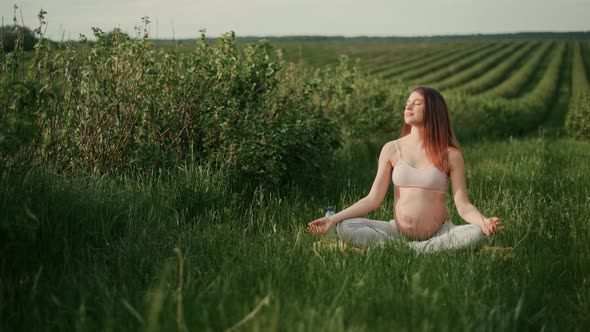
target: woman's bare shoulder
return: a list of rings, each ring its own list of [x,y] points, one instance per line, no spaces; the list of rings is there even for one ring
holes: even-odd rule
[[[449,158],[455,158],[459,157],[463,158],[463,153],[460,149],[453,147],[449,147],[448,146],[447,151]]]
[[[453,147],[449,147],[447,150],[448,154],[448,159],[451,166],[459,164],[464,164],[464,156],[461,150]]]

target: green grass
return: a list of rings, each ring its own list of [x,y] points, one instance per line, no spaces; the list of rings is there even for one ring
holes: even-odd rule
[[[322,215],[327,204],[340,209],[367,194],[374,176],[379,146],[344,145],[325,174],[330,181],[318,181],[315,187],[292,187],[271,191],[248,189],[206,167],[188,166],[169,173],[140,177],[61,177],[40,169],[23,174],[4,173],[0,180],[0,272],[0,330],[177,330],[179,274],[176,247],[181,249],[183,262],[181,311],[188,331],[224,331],[246,318],[239,330],[388,330],[584,330],[590,327],[590,231],[590,164],[582,162],[590,157],[590,143],[542,137],[466,144],[467,178],[471,201],[485,214],[502,217],[504,228],[488,245],[513,247],[512,257],[500,258],[477,250],[419,255],[396,243],[360,254],[352,250],[316,253],[310,248],[317,238],[305,232],[306,223]],[[390,220],[392,199],[389,194],[382,206],[369,217]],[[459,220],[453,206],[451,215],[456,224]]]

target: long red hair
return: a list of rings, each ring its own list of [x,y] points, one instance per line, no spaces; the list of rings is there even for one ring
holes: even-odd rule
[[[422,132],[423,146],[426,152],[428,159],[440,170],[446,173],[449,173],[448,150],[449,146],[456,149],[462,154],[462,151],[452,129],[451,121],[446,102],[440,93],[435,89],[428,87],[417,87],[411,92],[418,92],[423,96],[425,104],[424,121]],[[402,129],[402,137],[408,135],[412,127],[404,122]]]

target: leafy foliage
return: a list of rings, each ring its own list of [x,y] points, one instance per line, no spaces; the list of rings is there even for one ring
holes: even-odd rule
[[[0,99],[4,111],[1,124],[3,152],[2,164],[11,165],[32,161],[52,165],[64,171],[81,171],[100,174],[128,169],[147,171],[175,166],[179,161],[212,162],[234,173],[262,182],[276,184],[306,170],[317,168],[323,156],[329,156],[340,143],[340,132],[352,137],[364,128],[377,126],[371,124],[375,114],[385,114],[380,106],[388,98],[385,88],[377,89],[375,94],[363,93],[375,87],[355,76],[355,69],[349,69],[346,59],[334,70],[313,72],[283,61],[281,52],[263,40],[239,50],[233,33],[225,34],[211,46],[204,34],[189,52],[179,52],[176,47],[157,51],[147,36],[148,19],[144,18],[145,27],[136,29],[136,36],[132,39],[117,29],[107,34],[99,29],[92,29],[97,42],[89,45],[83,35],[79,46],[50,44],[42,33],[42,28],[36,29],[40,38],[35,47],[35,54],[26,71],[14,70],[23,63],[19,57],[2,57],[3,90]],[[341,119],[343,126],[339,129],[335,123]],[[356,117],[357,106],[364,108]],[[43,27],[44,11],[39,15]]]
[[[5,76],[0,82],[0,154],[5,155],[17,152],[20,147],[28,146],[34,139],[38,132],[38,127],[33,113],[37,105],[38,86],[30,82],[23,82],[15,81]]]

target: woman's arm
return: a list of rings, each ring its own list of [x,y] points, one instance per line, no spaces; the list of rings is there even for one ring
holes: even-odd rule
[[[453,197],[458,213],[467,223],[479,225],[486,235],[492,235],[497,229],[500,219],[496,217],[488,218],[482,215],[476,207],[469,201],[465,178],[465,165],[463,156],[460,151],[453,149],[449,149],[448,158],[449,156],[450,172],[450,177],[452,185]]]
[[[332,227],[339,222],[346,219],[362,216],[378,208],[382,202],[387,192],[391,180],[392,166],[391,159],[397,155],[392,141],[384,145],[380,154],[377,173],[370,191],[368,195],[358,201],[349,207],[329,217],[320,218],[308,224],[310,232],[319,233],[325,233]]]

